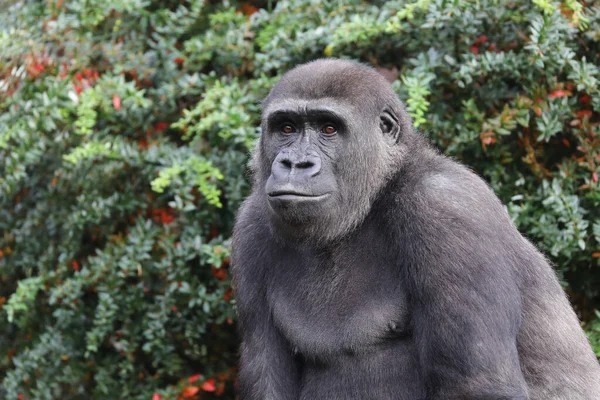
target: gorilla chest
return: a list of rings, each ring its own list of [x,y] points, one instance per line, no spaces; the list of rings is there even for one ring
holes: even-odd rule
[[[388,259],[375,251],[371,252],[347,251],[332,257],[321,257],[309,254],[289,254],[275,270],[269,300],[275,323],[294,348],[302,354],[317,357],[359,353],[374,351],[382,344],[394,339],[410,337],[409,326],[410,314],[397,260]]]

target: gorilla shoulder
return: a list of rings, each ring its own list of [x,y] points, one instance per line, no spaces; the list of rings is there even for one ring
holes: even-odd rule
[[[427,204],[427,210],[419,210],[419,212],[429,211],[436,218],[445,213],[456,218],[465,218],[469,220],[479,222],[474,226],[485,226],[494,225],[495,219],[499,219],[498,223],[506,224],[510,219],[504,207],[487,183],[465,166],[443,156],[439,155],[438,166],[435,170],[425,175],[420,183],[415,189],[415,195],[418,201]]]

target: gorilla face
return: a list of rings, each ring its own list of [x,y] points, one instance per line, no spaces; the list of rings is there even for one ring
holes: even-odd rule
[[[265,151],[271,163],[270,174],[265,185],[265,189],[270,207],[282,220],[294,225],[315,224],[318,219],[337,209],[336,205],[346,196],[340,191],[342,187],[335,177],[335,171],[343,163],[337,157],[350,139],[349,126],[345,123],[347,110],[342,107],[315,101],[294,101],[280,102],[279,104],[270,108],[266,116],[266,135],[268,135]]]
[[[332,74],[339,74],[339,63],[329,72],[329,60],[319,60],[318,74],[312,73],[311,64],[294,69],[284,76],[267,97],[262,117],[262,136],[255,156],[256,187],[263,187],[270,209],[273,225],[280,235],[288,239],[308,241],[312,238],[327,242],[349,232],[360,223],[369,210],[373,200],[386,181],[386,174],[397,169],[392,165],[400,159],[403,147],[399,141],[400,131],[399,117],[402,106],[386,81],[373,70],[367,68],[361,69],[351,64],[353,74],[358,75],[355,82],[365,82],[365,75],[371,86],[381,87],[379,96],[370,97],[363,92],[366,88],[350,85],[351,77],[338,86]]]

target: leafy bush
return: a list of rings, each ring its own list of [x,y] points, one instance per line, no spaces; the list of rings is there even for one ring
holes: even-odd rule
[[[600,329],[593,312],[600,300],[600,154],[600,51],[600,7],[592,2],[564,0],[450,2],[442,0],[392,1],[370,3],[304,0],[241,4],[209,2],[62,0],[44,2],[4,0],[7,10],[0,15],[0,280],[0,309],[0,397],[8,399],[151,399],[233,397],[236,354],[234,307],[228,276],[230,237],[234,214],[249,189],[245,163],[258,135],[259,102],[279,76],[295,64],[325,56],[354,58],[378,67],[393,81],[418,126],[445,152],[463,161],[485,178],[506,204],[517,226],[551,258],[581,317],[588,322],[588,334],[599,353]]]

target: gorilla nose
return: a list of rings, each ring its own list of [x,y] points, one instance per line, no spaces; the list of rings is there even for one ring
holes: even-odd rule
[[[294,175],[297,177],[303,177],[307,178],[315,176],[320,172],[321,166],[321,161],[320,157],[312,155],[307,155],[303,157],[296,157],[292,154],[285,154],[280,157],[278,156],[272,168],[272,173],[280,177]]]

